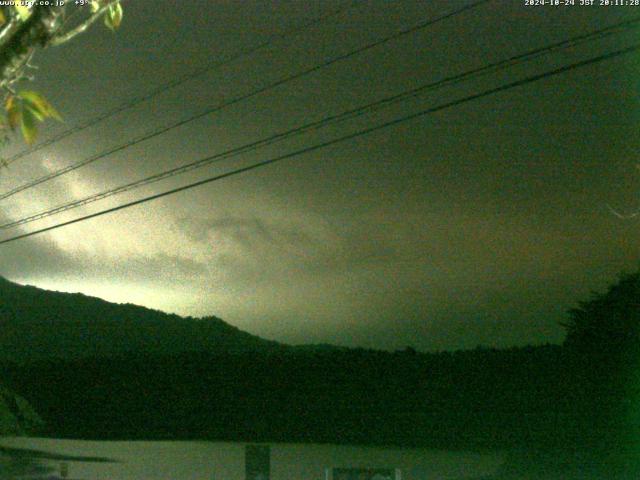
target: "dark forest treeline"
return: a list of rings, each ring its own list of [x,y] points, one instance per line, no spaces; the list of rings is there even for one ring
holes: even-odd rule
[[[572,379],[562,367],[564,351],[557,345],[504,350],[482,349],[457,353],[423,354],[407,351],[392,353],[361,350],[314,352],[284,349],[267,353],[244,353],[217,355],[198,353],[164,356],[139,354],[68,361],[43,361],[26,366],[4,365],[0,374],[6,383],[27,398],[49,425],[44,433],[54,436],[119,439],[154,438],[344,442],[436,446],[464,448],[518,446],[579,441],[580,413],[572,399],[576,391]]]
[[[565,344],[501,349],[480,348],[463,352],[419,353],[410,348],[396,353],[332,347],[291,347],[261,340],[231,327],[218,319],[190,320],[128,305],[116,305],[82,296],[49,292],[0,281],[0,340],[13,349],[0,355],[0,376],[4,384],[27,399],[47,424],[44,435],[98,439],[204,439],[264,441],[300,441],[411,445],[451,448],[528,448],[621,450],[637,447],[640,419],[640,273],[622,276],[606,293],[595,294],[569,313]],[[65,335],[44,335],[59,328]],[[20,330],[30,332],[27,339],[17,335]]]

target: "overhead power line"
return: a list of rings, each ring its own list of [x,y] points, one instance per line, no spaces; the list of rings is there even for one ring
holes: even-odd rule
[[[604,61],[640,50],[640,44],[635,44],[631,46],[537,74],[474,94],[433,107],[410,114],[339,137],[256,163],[179,187],[80,217],[6,239],[0,241],[0,245],[64,227],[138,205],[223,179],[302,155],[350,140],[387,128],[433,113],[491,95],[564,73],[576,69]]]
[[[308,21],[271,36],[263,42],[249,48],[241,49],[224,60],[218,60],[207,64],[202,67],[161,85],[144,94],[130,99],[112,109],[102,113],[80,124],[63,131],[37,144],[33,147],[17,153],[5,160],[4,164],[8,165],[22,158],[62,140],[74,134],[96,125],[120,113],[131,109],[139,105],[181,85],[234,62],[251,55],[271,45],[275,42],[286,38],[321,23],[354,7],[364,0],[354,0],[345,6],[325,13]]]
[[[623,28],[640,27],[640,17],[625,21],[526,52],[474,69],[389,96],[356,108],[345,111],[265,138],[183,165],[101,192],[94,194],[0,225],[0,229],[7,229],[39,220],[76,208],[168,178],[210,165],[216,162],[233,157],[277,143],[289,138],[339,122],[358,117],[402,101],[419,96],[443,87],[455,85],[467,80],[515,66],[553,52],[598,39],[616,32]]]
[[[182,126],[253,97],[290,82],[304,77],[329,66],[409,34],[414,33],[437,23],[455,16],[486,3],[492,0],[480,0],[448,13],[422,22],[417,25],[399,31],[393,34],[320,63],[299,72],[286,76],[243,95],[235,97],[209,108],[204,111],[142,135],[132,140],[70,165],[33,180],[4,193],[0,194],[0,201],[23,191],[78,169],[113,154]]]

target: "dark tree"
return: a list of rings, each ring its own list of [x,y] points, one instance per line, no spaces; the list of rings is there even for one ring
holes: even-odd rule
[[[565,324],[567,335],[564,345],[567,356],[567,363],[573,379],[572,386],[576,409],[583,414],[582,423],[593,428],[588,430],[596,443],[611,445],[611,441],[627,443],[638,434],[638,413],[640,409],[640,303],[640,271],[621,275],[618,281],[601,294],[593,294],[589,300],[581,302],[578,307],[569,311],[569,321]]]
[[[594,294],[591,299],[580,303],[578,307],[569,311],[569,322],[565,325],[567,329],[566,346],[573,349],[583,350],[600,356],[619,357],[638,347],[640,336],[640,271],[632,274],[623,274],[617,283],[609,287],[605,294]]]

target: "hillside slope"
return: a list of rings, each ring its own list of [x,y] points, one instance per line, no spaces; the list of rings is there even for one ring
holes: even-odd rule
[[[242,331],[215,317],[197,319],[169,314],[130,304],[116,304],[81,294],[73,294],[49,291],[30,286],[18,285],[0,277],[0,361],[23,363],[53,357],[64,359],[103,356],[111,356],[137,352],[153,354],[176,354],[186,352],[205,352],[216,353],[254,351],[277,348],[278,343],[265,340]]]

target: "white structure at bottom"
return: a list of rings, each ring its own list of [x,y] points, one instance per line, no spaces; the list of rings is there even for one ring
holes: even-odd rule
[[[321,444],[287,444],[283,443],[257,444],[228,442],[132,441],[93,441],[11,437],[0,439],[0,470],[16,452],[32,453],[39,466],[49,467],[48,473],[21,478],[67,478],[71,480],[353,480],[457,480],[493,475],[505,461],[502,455],[415,449],[386,448]]]

